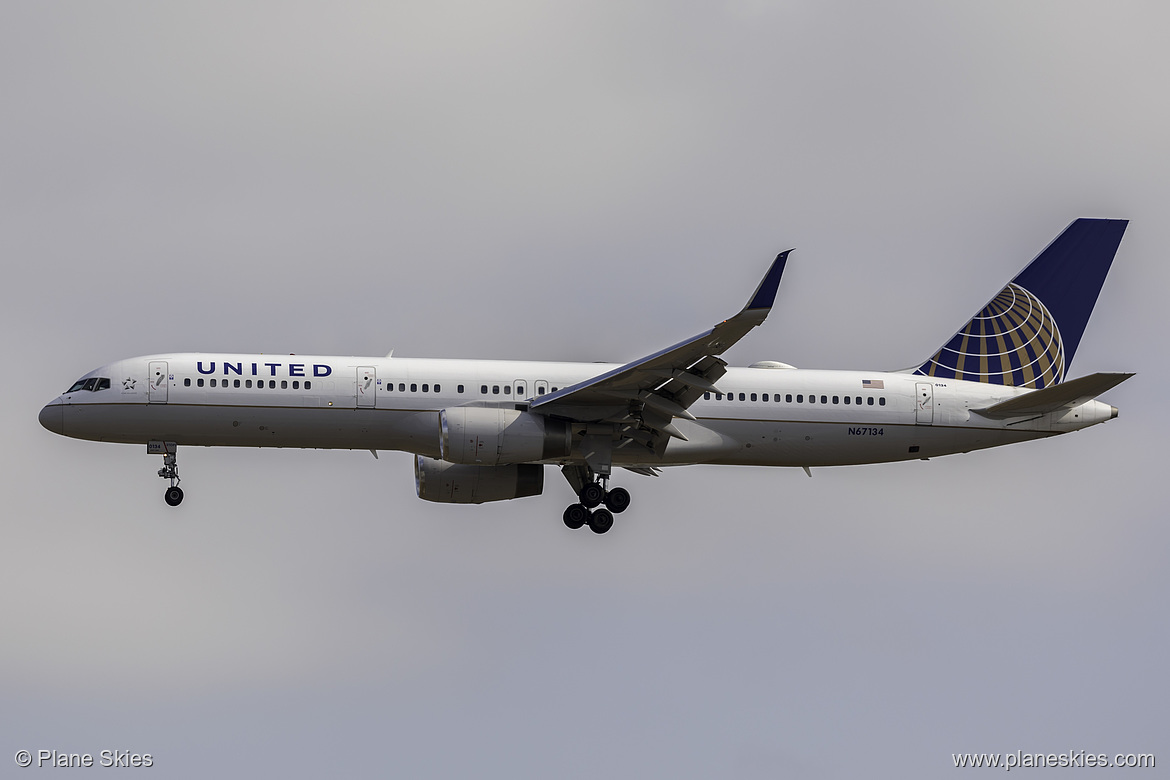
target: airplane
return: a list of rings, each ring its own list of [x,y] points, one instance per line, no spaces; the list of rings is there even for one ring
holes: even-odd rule
[[[741,312],[691,338],[626,364],[288,355],[172,353],[118,360],[87,373],[39,412],[39,422],[52,433],[80,439],[146,445],[148,454],[162,455],[166,503],[176,507],[183,499],[177,464],[178,446],[288,447],[413,452],[417,496],[431,502],[473,504],[541,495],[546,465],[558,466],[578,499],[562,513],[565,526],[605,534],[632,501],[628,489],[609,486],[615,467],[655,477],[668,465],[714,464],[800,467],[810,476],[813,467],[926,459],[1058,435],[1117,418],[1117,408],[1094,399],[1134,374],[1102,372],[1069,380],[1067,372],[1129,221],[1078,218],[928,359],[915,367],[896,371],[799,369],[773,360],[732,368],[719,356],[764,320],[773,306],[791,249],[780,253]]]

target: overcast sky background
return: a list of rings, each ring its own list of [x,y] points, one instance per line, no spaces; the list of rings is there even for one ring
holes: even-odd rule
[[[1170,102],[1169,11],[1156,2],[748,3],[6,3],[0,11],[0,330],[4,351],[3,543],[0,548],[0,766],[20,748],[152,753],[152,776],[648,777],[938,777],[952,770],[952,752],[1151,752],[1170,765],[1165,467]],[[1137,371],[1102,399],[1121,408],[1119,420],[1062,438],[925,462],[814,471],[685,467],[655,479],[621,475],[634,504],[605,538],[560,524],[571,490],[549,469],[544,496],[476,508],[418,501],[408,454],[187,448],[179,453],[187,500],[171,510],[146,448],[65,440],[39,428],[36,412],[80,375],[114,359],[176,350],[627,361],[690,336],[740,309],[777,251],[795,246],[772,318],[727,354],[733,366],[771,358],[804,367],[897,369],[925,359],[1072,220],[1080,216],[1132,219],[1070,373]]]

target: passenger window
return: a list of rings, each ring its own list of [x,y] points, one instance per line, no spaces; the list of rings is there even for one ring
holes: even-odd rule
[[[762,395],[762,399],[765,403],[769,401],[769,394],[765,393],[763,394]]]
[[[839,404],[839,397],[835,395],[832,399],[832,402],[834,405]]]
[[[886,401],[885,397],[880,397],[879,400],[879,404],[880,406],[884,406],[886,405]]]
[[[811,404],[815,404],[816,402],[816,396],[810,394],[808,398],[808,402]]]
[[[786,394],[785,399],[786,403],[792,403],[793,399],[793,398],[792,394]]]
[[[311,389],[311,381],[307,379],[304,383],[304,389],[307,390]]]
[[[405,383],[399,383],[398,387],[398,391],[401,392],[405,392],[406,388]]]
[[[288,384],[287,380],[281,380],[281,389],[288,389]]]
[[[511,393],[511,386],[504,386],[504,394],[506,395],[510,395]]]
[[[457,393],[462,394],[465,392],[465,385],[461,384],[457,386]]]
[[[499,394],[500,392],[500,387],[497,385],[493,385],[492,388],[492,393],[495,394]]]
[[[481,394],[486,395],[488,392],[488,386],[486,385],[481,385]]]
[[[799,393],[796,397],[796,402],[799,403],[803,403],[803,395]]]
[[[213,378],[210,381],[210,386],[213,387],[217,387],[217,380]]]
[[[710,392],[704,392],[703,396],[704,400],[710,400],[711,395]]]
[[[245,387],[249,389],[251,389],[253,385],[252,381],[253,380],[249,379],[245,381]]]
[[[757,394],[753,392],[750,396],[750,400],[754,402],[757,400]]]
[[[874,405],[874,399],[872,396],[868,397],[867,398],[867,404],[870,405]]]
[[[418,390],[418,388],[417,383],[412,383],[410,386],[410,391],[415,394]]]
[[[429,384],[425,383],[422,386],[422,392],[429,392]]]
[[[826,395],[822,395],[820,399],[821,404],[826,404],[828,403],[828,399]]]
[[[268,385],[269,389],[275,389],[276,385],[276,381],[274,380],[269,380],[269,381]]]
[[[439,384],[435,384],[434,387],[434,392],[437,393],[441,392],[441,388]]]
[[[740,401],[744,401],[746,400],[745,393],[741,392],[739,394],[739,399]]]
[[[718,392],[717,392],[715,396],[716,400],[723,400],[723,394]]]
[[[547,393],[546,385],[537,385],[537,395],[543,395]]]
[[[191,380],[189,377],[184,379],[184,386],[186,387],[190,387],[191,385]]]
[[[849,405],[851,402],[851,397],[847,396],[845,396],[843,400],[844,400],[844,404]]]
[[[297,388],[298,390],[300,385],[299,380],[294,380],[292,383],[292,389],[297,390]],[[237,382],[238,384],[238,379]]]
[[[862,397],[858,396],[855,401],[857,406],[858,405],[862,405]]]
[[[234,381],[233,379],[233,386],[238,389],[241,385],[241,381],[239,379],[235,379]]]
[[[197,386],[199,387],[203,387],[204,385],[204,379],[201,377],[197,379]]]

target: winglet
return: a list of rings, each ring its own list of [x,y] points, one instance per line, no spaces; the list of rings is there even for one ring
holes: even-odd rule
[[[768,310],[772,308],[788,256],[794,250],[790,249],[778,254],[770,268],[746,306],[744,307],[744,311],[761,309]]]

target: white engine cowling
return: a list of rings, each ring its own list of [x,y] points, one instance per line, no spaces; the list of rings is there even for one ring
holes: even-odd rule
[[[516,410],[496,407],[456,407],[440,410],[440,455],[443,460],[457,464],[495,465],[525,463],[569,456],[572,445],[572,430],[567,422]]]
[[[520,464],[493,466],[456,464],[416,455],[416,488],[418,497],[432,502],[473,504],[539,495],[543,492],[544,465]]]

